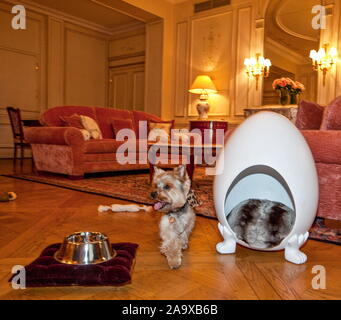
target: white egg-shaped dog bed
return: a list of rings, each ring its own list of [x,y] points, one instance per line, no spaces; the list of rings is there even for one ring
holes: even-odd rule
[[[222,254],[234,253],[236,249],[236,243],[252,249],[267,251],[285,250],[285,258],[292,263],[299,264],[305,263],[307,259],[306,255],[299,249],[307,240],[309,235],[308,231],[313,223],[317,212],[318,200],[318,178],[314,160],[310,149],[300,132],[287,118],[272,112],[261,112],[244,121],[232,134],[226,143],[225,147],[217,162],[217,174],[214,184],[214,198],[216,210],[219,221],[219,229],[225,241],[217,244],[217,251]],[[295,212],[295,219],[290,231],[280,244],[268,249],[253,247],[239,239],[228,223],[228,215],[237,205],[250,199],[268,200],[283,204]]]

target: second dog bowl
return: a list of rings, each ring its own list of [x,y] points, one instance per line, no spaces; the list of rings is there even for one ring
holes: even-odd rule
[[[112,259],[116,256],[116,252],[112,248],[109,240],[107,236],[103,234],[96,232],[80,232],[73,234],[66,237],[60,249],[56,253],[54,257],[57,261],[65,264],[78,265],[89,265],[102,263],[108,261]]]

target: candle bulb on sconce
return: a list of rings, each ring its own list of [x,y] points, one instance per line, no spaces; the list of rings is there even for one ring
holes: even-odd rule
[[[265,78],[269,76],[270,72],[271,62],[269,59],[265,59],[264,57],[257,53],[256,58],[249,58],[245,59],[244,64],[246,67],[246,72],[249,77],[253,76],[256,80],[256,90],[258,90],[259,86],[259,80],[262,75]]]
[[[327,72],[331,70],[336,63],[337,61],[338,52],[336,48],[333,47],[328,50],[329,45],[325,43],[324,47],[319,49],[319,51],[313,50],[310,51],[310,57],[312,60],[314,70],[323,72],[323,85],[325,85],[325,81],[327,73]]]

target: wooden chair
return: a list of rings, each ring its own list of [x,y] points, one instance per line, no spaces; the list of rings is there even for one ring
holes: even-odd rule
[[[31,149],[30,144],[26,142],[24,137],[23,122],[22,122],[20,109],[11,107],[7,107],[7,111],[9,116],[10,121],[13,135],[14,143],[14,153],[13,162],[14,168],[16,167],[17,157],[17,153],[19,147],[20,149],[21,169],[23,166],[24,154],[24,150],[27,149]],[[33,163],[32,161],[32,165],[33,167]]]

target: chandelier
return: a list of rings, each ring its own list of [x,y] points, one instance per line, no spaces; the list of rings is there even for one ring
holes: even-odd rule
[[[311,57],[314,69],[314,70],[323,72],[323,85],[325,85],[325,80],[327,72],[333,68],[337,61],[338,52],[336,48],[333,47],[328,50],[329,45],[325,43],[324,47],[319,49],[319,51],[313,50],[311,50],[310,55],[310,59]]]
[[[246,72],[249,77],[253,76],[254,77],[256,78],[256,90],[258,90],[259,84],[259,79],[261,76],[265,78],[269,76],[271,64],[271,62],[269,59],[265,59],[264,57],[257,53],[256,58],[249,58],[245,59],[244,64],[246,67]]]

